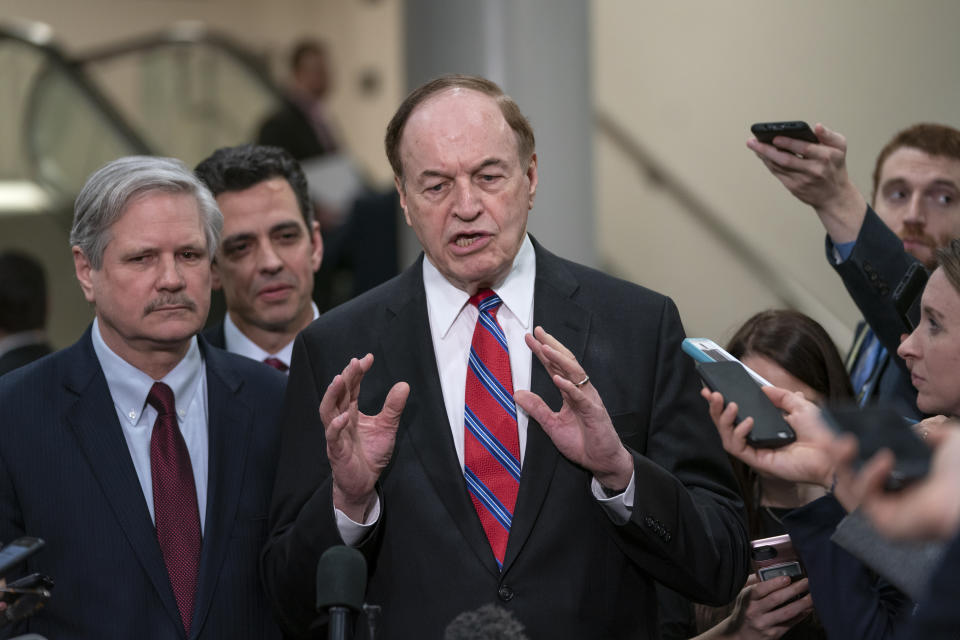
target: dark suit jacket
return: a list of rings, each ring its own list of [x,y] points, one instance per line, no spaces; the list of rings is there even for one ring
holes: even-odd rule
[[[203,336],[209,344],[220,349],[226,349],[225,340],[225,336],[224,321],[222,320],[214,325],[205,328],[202,333]]]
[[[916,259],[905,251],[901,240],[884,224],[869,206],[851,256],[840,264],[835,263],[829,238],[826,243],[828,260],[841,277],[851,297],[888,353],[878,365],[882,370],[869,400],[870,404],[880,402],[893,407],[902,415],[916,419],[923,417],[916,406],[917,393],[911,382],[905,363],[896,353],[902,334],[908,331],[893,305],[892,294],[909,267]]]
[[[53,350],[50,345],[45,342],[25,345],[11,350],[0,356],[0,375],[2,375],[51,353]]]
[[[663,296],[556,257],[535,244],[537,263],[533,319],[568,347],[584,366],[635,461],[636,501],[630,522],[617,526],[590,493],[590,473],[562,457],[539,426],[530,420],[520,488],[502,574],[498,569],[470,499],[452,441],[429,330],[421,261],[393,280],[323,315],[297,338],[286,402],[280,462],[271,511],[271,536],[263,555],[264,584],[283,625],[293,634],[304,634],[313,619],[314,572],[319,556],[328,547],[342,543],[335,521],[323,428],[317,410],[323,391],[351,357],[373,352],[376,361],[362,383],[358,408],[367,413],[378,412],[391,385],[407,380],[412,390],[401,420],[391,463],[379,480],[382,513],[374,532],[359,546],[369,561],[368,602],[382,605],[381,638],[437,638],[454,615],[494,601],[511,610],[523,622],[532,638],[657,638],[655,578],[699,601],[719,603],[732,599],[745,579],[747,567],[745,524],[735,482],[702,398],[692,363],[681,351],[683,330],[674,304]],[[555,410],[561,398],[543,367],[534,358],[531,385]]]
[[[24,570],[47,573],[57,581],[51,602],[28,623],[29,630],[57,640],[75,639],[165,640],[185,637],[156,534],[89,331],[73,346],[0,378],[0,404],[3,408],[3,434],[0,438],[0,540],[6,542],[25,534],[44,538],[47,546],[29,560]],[[278,449],[277,422],[285,376],[254,362],[211,347],[200,339],[207,375],[209,434],[208,498],[191,637],[200,640],[280,637],[262,594],[256,560],[267,533],[266,517]]]
[[[335,150],[327,147],[318,137],[307,117],[299,107],[291,101],[286,100],[277,111],[273,113],[261,124],[257,137],[257,144],[275,146],[285,149],[299,161],[320,157]]]
[[[858,559],[830,539],[837,527],[847,513],[832,495],[827,495],[791,512],[783,518],[795,549],[804,564],[817,614],[829,638],[874,639],[892,638],[897,628],[902,627],[913,606],[908,597],[874,573]]]
[[[934,575],[930,583],[926,594],[918,605],[913,618],[898,637],[913,640],[956,640],[960,635],[960,607],[957,606],[960,601],[960,535],[953,540],[943,558],[939,569]]]

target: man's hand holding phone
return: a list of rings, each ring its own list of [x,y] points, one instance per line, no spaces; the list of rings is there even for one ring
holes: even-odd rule
[[[844,136],[817,123],[813,130],[820,143],[801,140],[782,135],[774,137],[771,144],[763,143],[755,137],[747,141],[747,147],[753,151],[769,170],[795,197],[814,208],[834,243],[855,242],[865,215],[867,203],[848,176],[845,163],[846,143]]]

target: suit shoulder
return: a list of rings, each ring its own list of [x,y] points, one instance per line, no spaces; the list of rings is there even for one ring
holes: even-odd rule
[[[206,342],[203,346],[204,354],[210,366],[215,371],[230,376],[234,376],[242,380],[251,392],[265,394],[282,394],[286,384],[286,376],[275,369],[250,358],[226,351]]]
[[[383,314],[386,309],[409,303],[417,292],[416,279],[411,270],[419,267],[412,267],[403,273],[322,314],[301,333],[308,338],[331,331],[343,331],[358,332],[371,325],[370,320]],[[422,285],[418,291],[422,294]]]
[[[51,383],[62,378],[68,366],[74,363],[80,355],[79,350],[83,347],[79,342],[69,347],[49,354],[22,366],[0,375],[0,395],[11,391],[18,394],[33,391],[40,393],[49,393]]]
[[[647,312],[661,309],[666,305],[673,305],[672,299],[668,296],[639,284],[622,279],[594,268],[554,256],[555,260],[573,276],[579,286],[573,297],[595,308],[612,307],[623,309],[635,308]]]

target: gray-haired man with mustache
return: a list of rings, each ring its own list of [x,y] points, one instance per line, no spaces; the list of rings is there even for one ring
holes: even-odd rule
[[[58,584],[52,601],[26,624],[51,638],[274,638],[280,635],[263,601],[257,570],[277,453],[276,427],[285,378],[269,368],[210,346],[196,335],[206,320],[210,300],[211,261],[221,234],[222,216],[210,191],[178,160],[131,156],[111,162],[92,175],[77,198],[70,239],[77,278],[96,319],[75,345],[0,378],[4,433],[0,441],[0,542],[31,534],[43,538],[47,546],[22,569],[52,575]]]

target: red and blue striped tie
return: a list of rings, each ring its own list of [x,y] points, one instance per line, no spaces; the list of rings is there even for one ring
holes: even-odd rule
[[[479,315],[472,340],[466,379],[465,408],[464,473],[471,497],[498,564],[502,567],[520,480],[519,440],[509,355],[506,338],[496,319],[496,313],[501,304],[500,298],[489,289],[482,289],[470,298],[470,303],[478,307]]]

